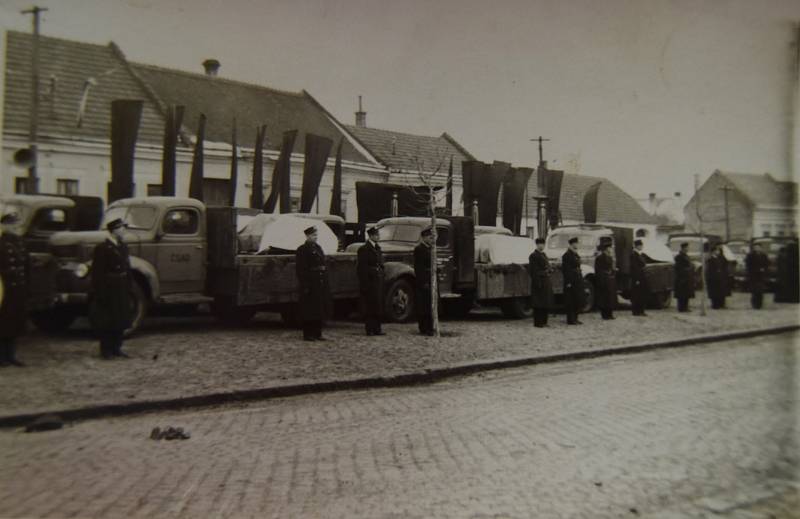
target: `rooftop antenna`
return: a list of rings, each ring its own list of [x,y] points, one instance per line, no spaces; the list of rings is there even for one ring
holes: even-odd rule
[[[36,6],[22,11],[21,14],[33,14],[32,71],[32,83],[31,94],[32,98],[29,132],[29,138],[31,163],[29,167],[26,192],[32,194],[38,193],[37,158],[38,123],[39,101],[39,46],[40,24],[40,13],[48,11],[48,9]]]

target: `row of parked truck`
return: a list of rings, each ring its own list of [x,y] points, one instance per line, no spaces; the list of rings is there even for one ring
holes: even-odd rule
[[[207,303],[221,320],[231,323],[245,323],[258,311],[279,312],[286,323],[294,323],[298,296],[293,253],[259,254],[242,244],[242,222],[254,216],[255,210],[230,207],[208,207],[198,200],[176,197],[146,197],[117,200],[101,215],[89,201],[47,196],[16,195],[2,198],[3,211],[14,210],[24,216],[18,230],[30,246],[32,275],[31,304],[33,323],[47,331],[67,329],[79,316],[86,315],[90,291],[91,260],[94,246],[106,237],[102,222],[122,217],[128,224],[125,239],[131,252],[133,332],[152,310],[178,305],[190,310]],[[477,305],[498,307],[511,319],[530,315],[530,282],[524,257],[514,262],[495,263],[476,254],[476,239],[485,234],[509,234],[504,228],[475,227],[470,217],[444,217],[437,219],[438,271],[442,311],[461,317]],[[431,225],[429,218],[395,217],[378,221],[386,269],[385,320],[398,323],[413,318],[415,310],[413,252],[423,229]],[[553,283],[557,302],[562,288],[560,260],[570,237],[578,236],[585,280],[585,310],[592,308],[594,300],[593,260],[597,245],[606,241],[614,247],[619,274],[620,296],[629,297],[628,266],[634,238],[634,229],[594,225],[561,226],[550,233],[545,247],[553,265]],[[355,250],[359,244],[345,245],[345,221],[335,216],[293,215],[325,222],[340,239],[338,250],[327,255],[331,292],[336,313],[341,318],[357,309],[359,292]],[[646,269],[652,291],[651,307],[664,307],[670,304],[673,281],[672,258],[665,246],[649,253],[654,260]]]

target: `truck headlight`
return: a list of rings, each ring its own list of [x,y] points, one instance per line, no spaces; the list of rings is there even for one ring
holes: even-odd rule
[[[85,278],[89,273],[89,267],[84,263],[80,263],[75,266],[74,271],[75,276],[79,278]]]

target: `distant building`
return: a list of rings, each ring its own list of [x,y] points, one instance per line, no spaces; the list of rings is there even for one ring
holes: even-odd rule
[[[789,181],[778,181],[767,173],[761,175],[727,172],[716,170],[697,191],[684,208],[686,230],[699,231],[701,223],[704,232],[726,237],[726,229],[730,232],[726,239],[748,239],[765,236],[797,236],[797,204],[798,188],[797,183]]]
[[[292,161],[291,197],[298,201],[302,180],[305,134],[310,133],[330,138],[334,144],[319,191],[319,213],[328,212],[336,146],[343,141],[343,207],[349,219],[356,219],[354,182],[361,180],[384,182],[389,179],[388,169],[358,143],[308,92],[287,92],[226,79],[218,75],[219,62],[207,59],[205,73],[194,73],[129,62],[116,44],[99,45],[42,36],[40,40],[39,176],[41,192],[106,196],[110,173],[110,103],[116,99],[140,99],[144,104],[136,151],[135,174],[135,195],[140,196],[160,193],[162,145],[166,108],[173,104],[186,106],[177,158],[177,194],[187,194],[192,151],[199,113],[207,115],[204,174],[204,196],[209,203],[219,203],[228,189],[233,121],[236,117],[239,152],[237,206],[247,206],[252,188],[251,176],[256,126],[265,123],[267,130],[264,157],[264,192],[268,193],[273,165],[278,155],[282,131],[298,130]],[[31,109],[31,34],[9,31],[6,35],[0,194],[24,191],[27,169],[14,164],[14,152],[28,146],[28,132]]]
[[[356,125],[347,125],[346,129],[377,161],[389,170],[389,182],[398,184],[421,185],[420,174],[435,185],[445,186],[451,159],[453,166],[453,214],[463,214],[461,198],[462,194],[462,161],[476,160],[469,152],[447,133],[437,137],[424,136],[366,127],[366,113],[360,108],[356,115]],[[439,205],[443,206],[445,202],[441,199]]]

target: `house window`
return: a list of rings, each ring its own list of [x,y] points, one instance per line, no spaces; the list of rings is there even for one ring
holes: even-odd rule
[[[147,184],[147,196],[161,196],[163,191],[162,186],[161,184]]]
[[[291,197],[291,212],[299,212],[300,206],[300,198],[298,197]]]
[[[771,224],[762,224],[760,225],[761,231],[761,235],[764,237],[770,237],[771,235],[772,228]]]
[[[56,191],[58,195],[77,196],[79,193],[79,181],[72,179],[56,179]]]
[[[28,190],[27,189],[27,177],[15,177],[15,181],[14,188],[16,194],[27,194]]]
[[[776,236],[785,236],[786,234],[786,224],[778,223],[776,225],[775,223]]]

